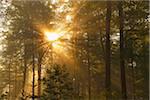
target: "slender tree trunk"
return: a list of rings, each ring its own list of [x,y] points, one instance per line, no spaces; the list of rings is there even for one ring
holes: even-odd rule
[[[131,67],[131,71],[132,83],[132,96],[133,100],[137,100],[135,98],[135,79],[134,66],[133,62],[134,62],[133,48],[133,42],[129,43],[131,44],[131,48],[130,52],[131,50],[130,59],[131,66],[129,67]]]
[[[17,82],[18,84],[17,79],[17,75],[18,77],[17,70],[17,66],[15,66],[15,79],[14,84],[15,82],[14,86],[15,90],[14,88],[14,99],[16,99],[17,95]]]
[[[35,84],[35,50],[34,46],[35,46],[33,42],[33,46],[32,44],[33,48],[33,52],[32,59],[32,100],[34,100],[35,96],[35,93],[34,95],[35,92],[34,93]],[[33,41],[34,43],[34,40]]]
[[[26,51],[27,53],[26,49],[26,45],[25,44],[24,51],[24,64],[23,77],[23,86],[22,95],[24,98],[25,94],[25,89],[26,81],[26,77],[27,65],[27,60],[26,55],[27,57]],[[24,43],[25,43],[25,42],[24,41]]]
[[[106,22],[106,45],[105,49],[106,47],[105,58],[106,73],[106,81],[105,79],[106,83],[105,81],[106,95],[106,100],[110,100],[111,98],[111,86],[110,71],[111,64],[110,53],[110,27],[111,13],[111,1],[107,1],[107,7]]]
[[[41,76],[42,72],[41,74],[42,68],[42,62],[43,58],[46,53],[48,49],[44,51],[42,50],[38,51],[38,56],[39,54],[38,61],[38,99],[41,100]]]
[[[87,52],[88,58],[87,56],[88,62],[88,86],[89,84],[88,88],[89,98],[88,96],[89,100],[91,100],[91,67],[90,60],[90,56],[89,47],[90,49],[89,44],[89,39],[90,41],[89,36],[89,32],[88,34],[88,40],[87,47],[88,45],[87,50],[88,48]]]
[[[39,100],[40,100],[41,94],[41,60],[43,60],[39,58],[38,65],[38,96]]]
[[[122,99],[126,100],[127,98],[126,83],[125,69],[124,60],[124,41],[123,26],[123,6],[122,8],[123,3],[124,2],[120,1],[118,6],[119,8],[119,16],[120,30],[120,62],[121,76],[121,81],[122,95]]]
[[[8,65],[9,69],[9,91],[8,96],[8,100],[10,100],[10,99],[11,93],[10,95],[11,91],[11,85],[10,87],[11,83],[11,60]]]
[[[26,81],[26,77],[27,65],[25,58],[24,61],[24,65],[23,78],[23,88],[22,95],[25,96],[25,89]]]
[[[136,100],[135,95],[135,75],[134,71],[133,58],[131,58],[132,63],[131,61],[132,65],[131,67],[132,73],[132,88],[133,100]]]

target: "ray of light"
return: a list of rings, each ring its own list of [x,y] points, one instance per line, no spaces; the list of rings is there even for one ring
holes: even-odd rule
[[[53,32],[46,32],[44,33],[48,41],[55,41],[59,39],[63,34],[61,34]]]

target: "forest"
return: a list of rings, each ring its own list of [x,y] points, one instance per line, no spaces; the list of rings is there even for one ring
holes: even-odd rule
[[[0,0],[0,100],[149,100],[149,24],[150,20],[149,9],[149,0]]]

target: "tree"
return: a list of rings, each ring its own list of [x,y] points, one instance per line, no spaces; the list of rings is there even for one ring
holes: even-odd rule
[[[30,2],[25,0],[21,1],[12,0],[11,5],[8,7],[7,12],[7,22],[10,22],[9,26],[8,24],[9,30],[8,34],[3,34],[9,37],[4,40],[9,42],[8,43],[13,40],[13,44],[7,45],[9,44],[4,44],[8,46],[7,47],[5,50],[7,56],[9,50],[15,51],[13,53],[11,52],[13,55],[17,55],[16,57],[12,56],[10,56],[17,60],[19,54],[19,59],[23,59],[22,60],[24,64],[23,69],[22,73],[23,71],[23,91],[22,95],[25,95],[25,91],[26,79],[26,74],[29,68],[29,62],[31,62],[33,57],[33,64],[34,62],[35,64],[34,59],[37,58],[38,60],[37,53],[39,54],[40,53],[39,50],[36,50],[36,52],[32,50],[33,44],[32,46],[33,42],[32,39],[35,38],[35,41],[42,41],[43,40],[42,36],[38,36],[41,35],[41,30],[39,30],[40,25],[42,25],[48,27],[50,26],[51,14],[51,10],[49,6],[49,2],[43,1],[38,1]],[[40,65],[42,64],[42,61],[37,62],[40,63],[38,67],[38,74],[39,79],[38,84],[38,97],[40,97],[40,91],[41,85],[40,87],[41,76],[41,72],[40,74],[41,69]],[[37,43],[37,42],[33,45],[40,45],[44,43],[43,42]],[[44,48],[41,45],[40,48]],[[30,56],[34,54],[34,57]],[[17,61],[20,63],[21,63],[19,60]],[[35,48],[38,49],[40,49],[39,48]],[[16,45],[18,46],[13,46]],[[34,68],[34,64],[33,65]],[[32,72],[34,73],[34,71]],[[33,75],[34,78],[34,74]],[[14,48],[11,48],[12,47]],[[34,89],[34,86],[33,87]]]
[[[73,91],[73,83],[72,83],[73,81],[71,77],[70,77],[68,72],[66,71],[65,66],[62,66],[57,64],[53,64],[50,68],[51,69],[47,69],[45,78],[43,79],[44,87],[42,98],[44,100],[71,100]]]
[[[119,3],[119,8],[118,6],[119,10],[119,17],[120,31],[120,62],[121,76],[121,83],[122,93],[122,97],[123,99],[127,99],[126,83],[125,71],[125,67],[124,54],[124,37],[123,24],[124,26],[123,21],[123,6],[122,8],[123,3],[121,0]]]
[[[127,86],[133,83],[132,88],[127,88],[128,90],[128,98],[129,100],[129,96],[134,99],[141,99],[148,100],[148,87],[147,89],[149,83],[148,80],[149,80],[148,77],[149,70],[148,72],[149,64],[148,58],[149,56],[149,50],[148,45],[149,47],[149,39],[148,41],[149,34],[148,23],[149,17],[148,19],[149,13],[149,9],[148,2],[150,1],[127,1],[125,2],[124,3],[124,25],[125,39],[125,59],[128,64],[127,70],[126,74],[130,76],[130,78],[127,78]],[[134,82],[133,82],[128,79],[133,78],[134,75]],[[132,66],[133,61],[135,64],[136,62],[136,66]]]
[[[110,99],[111,91],[111,85],[110,70],[110,63],[111,65],[110,56],[110,27],[111,13],[111,2],[109,1],[107,1],[107,6],[106,21],[106,48],[105,46],[106,50],[105,57],[105,61],[106,71],[105,69],[106,73],[106,77],[105,75],[106,79],[106,84],[105,82],[106,86],[106,99],[109,100]]]

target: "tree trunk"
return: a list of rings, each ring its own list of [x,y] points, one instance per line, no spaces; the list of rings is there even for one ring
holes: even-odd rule
[[[133,95],[132,94],[133,100],[136,100],[135,93],[135,75],[134,71],[133,58],[131,58],[131,62],[132,64],[131,68],[132,78],[132,93]]]
[[[34,48],[34,43],[33,44],[32,46],[33,46],[33,55],[32,55],[32,100],[34,100],[35,94],[34,94],[34,87],[35,87],[35,48]],[[34,42],[34,41],[33,41]]]
[[[124,60],[124,41],[123,26],[123,10],[122,6],[123,4],[122,3],[124,2],[120,1],[118,6],[119,8],[119,17],[120,31],[120,62],[121,76],[121,81],[122,95],[122,99],[126,100],[127,98],[126,83],[125,69]]]
[[[17,75],[18,77],[17,71],[18,73],[17,68],[17,66],[15,66],[15,77],[14,84],[15,82],[14,87],[14,99],[18,98],[17,97],[17,91],[18,89],[17,90],[18,85],[17,82],[18,84],[17,79]]]
[[[11,94],[11,85],[10,87],[11,83],[11,59],[8,65],[9,69],[9,91],[8,96],[8,100],[10,100]]]
[[[88,45],[87,49],[87,53],[88,65],[88,92],[89,96],[88,99],[91,100],[91,70],[90,57],[90,52],[89,47],[90,49],[89,43],[90,39],[89,38],[89,33],[87,34],[88,36],[88,40],[87,47]]]
[[[46,54],[48,49],[44,51],[44,49],[43,51],[42,49],[38,51],[38,56],[39,54],[38,59],[38,99],[41,100],[41,75],[42,73],[41,74],[42,69],[41,65],[42,67],[42,64],[43,58],[45,54]]]
[[[27,53],[26,49],[26,45],[23,46],[25,46],[24,49],[24,64],[23,77],[23,84],[22,88],[23,86],[22,94],[23,98],[25,95],[25,91],[26,79],[27,66],[27,60],[26,55],[27,57],[26,51]],[[25,42],[24,43],[25,45]]]
[[[38,61],[38,96],[39,100],[40,100],[41,94],[41,65],[42,59],[39,58]]]
[[[106,74],[106,81],[105,79],[106,83],[105,81],[106,95],[106,100],[109,100],[111,96],[111,86],[110,71],[111,62],[110,55],[110,27],[111,13],[111,1],[107,1],[107,6],[106,21],[106,45],[105,60]]]

